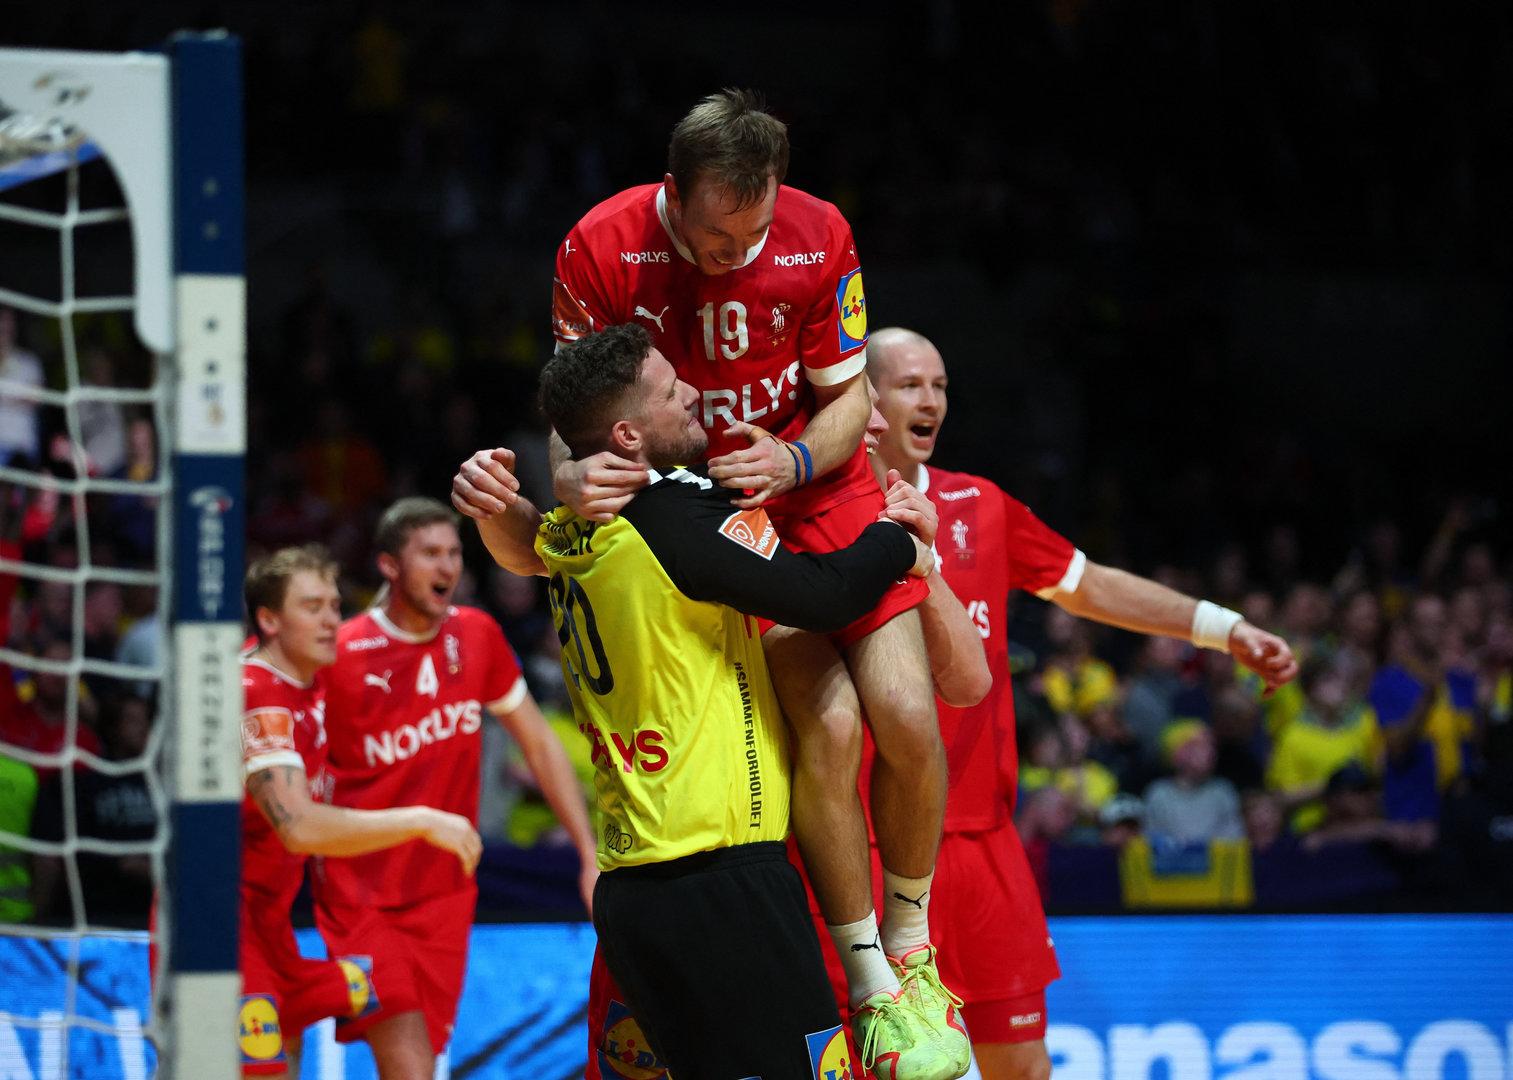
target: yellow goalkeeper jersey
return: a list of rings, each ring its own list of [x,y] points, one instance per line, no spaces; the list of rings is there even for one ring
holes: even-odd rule
[[[787,837],[790,791],[785,729],[763,654],[756,616],[824,633],[844,627],[876,604],[887,586],[913,564],[914,546],[902,529],[891,523],[874,523],[847,549],[819,556],[785,548],[763,510],[739,511],[702,470],[678,470],[664,476],[653,472],[652,481],[611,523],[589,522],[562,506],[544,518],[535,546],[546,566],[550,602],[562,649],[562,665],[579,727],[590,742],[595,774],[598,862],[602,870],[674,859],[701,851]]]

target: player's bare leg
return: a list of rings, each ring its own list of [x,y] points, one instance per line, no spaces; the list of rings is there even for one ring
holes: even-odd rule
[[[792,827],[825,922],[835,925],[861,920],[873,912],[866,821],[854,779],[860,768],[862,737],[860,704],[842,658],[826,637],[785,627],[775,627],[763,636],[763,646],[776,692],[792,733]]]
[[[1051,1080],[1052,1064],[1043,1040],[1020,1043],[973,1043],[973,1051],[983,1080]]]
[[[365,1037],[372,1051],[380,1080],[433,1080],[435,1061],[424,1016],[419,1010],[412,1010],[381,1021],[368,1029]]]
[[[944,820],[948,782],[947,763],[935,709],[934,687],[919,613],[909,609],[846,648],[847,664],[876,744],[871,793],[873,820],[883,869],[884,909],[881,940],[903,988],[903,1000],[932,1030],[943,1076],[960,1077],[971,1063],[970,1044],[956,1012],[962,1001],[941,984],[929,935],[928,903]]]
[[[846,649],[847,665],[869,723],[878,753],[873,768],[871,798],[874,825],[884,870],[910,878],[925,878],[933,873],[943,827],[948,780],[946,760],[936,715],[932,680],[919,615],[911,610],[902,613]]]

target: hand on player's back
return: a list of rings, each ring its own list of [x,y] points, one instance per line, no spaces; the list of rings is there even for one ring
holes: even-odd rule
[[[1265,680],[1267,695],[1297,676],[1299,667],[1287,642],[1243,620],[1236,624],[1230,635],[1230,652],[1236,661]]]
[[[518,497],[519,484],[513,473],[515,462],[515,452],[505,448],[477,451],[461,465],[453,481],[452,503],[461,514],[480,520],[486,520],[504,512]]]
[[[557,498],[585,519],[608,523],[650,480],[649,472],[642,465],[606,451],[578,460],[564,461],[554,475],[554,492]]]
[[[735,506],[744,509],[756,507],[797,486],[797,462],[786,444],[760,427],[739,422],[729,426],[728,433],[736,437],[746,437],[753,445],[709,460],[709,476],[724,487],[739,489],[748,494],[744,498],[733,500]]]
[[[938,527],[938,514],[929,499],[910,484],[904,482],[898,469],[889,469],[887,476],[887,489],[885,495],[885,508],[878,518],[892,520],[906,527],[920,539],[927,549],[933,545]]]
[[[425,840],[432,845],[456,854],[466,875],[472,875],[476,869],[482,850],[481,838],[468,819],[457,814],[426,807],[427,816]]]

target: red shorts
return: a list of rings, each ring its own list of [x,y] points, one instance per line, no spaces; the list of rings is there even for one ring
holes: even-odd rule
[[[666,1067],[649,1048],[646,1039],[624,1001],[624,996],[608,969],[600,950],[596,945],[591,972],[588,1008],[588,1058],[585,1073],[586,1080],[658,1080],[667,1076]]]
[[[939,949],[938,966],[943,983],[963,999],[962,1019],[975,1042],[1021,1042],[1044,1037],[1044,988],[1060,974],[1037,891],[1012,824],[984,832],[943,834],[928,905],[931,940]],[[827,968],[844,1017],[848,1011],[845,974],[810,888],[809,901]],[[883,911],[882,867],[875,843],[870,850],[876,910]],[[1025,1034],[1031,1026],[1010,1021],[1038,1012],[1039,1034]],[[801,865],[796,846],[790,838],[789,859]],[[1037,1010],[1025,1004],[1033,997],[1041,1003]],[[1008,1032],[1014,1037],[988,1037]]]
[[[476,905],[476,889],[432,897],[403,908],[353,908],[316,905],[316,922],[332,956],[371,955],[375,970],[374,982],[381,994],[377,1007],[352,1020],[337,1023],[336,1040],[345,1043],[361,1039],[374,1024],[407,1011],[423,1012],[433,1052],[439,1055],[450,1039],[465,975],[469,938]]]
[[[286,1040],[298,1039],[304,1028],[326,1017],[350,1018],[364,1016],[378,1006],[370,956],[343,956],[330,960],[315,960],[300,956],[289,919],[261,914],[244,905],[240,917],[239,965],[242,978],[238,1037],[243,1076],[278,1074],[287,1070]]]
[[[785,515],[777,508],[770,515],[783,542],[800,551],[819,553],[836,551],[851,544],[867,526],[875,522],[886,504],[880,488],[870,488],[801,518]],[[927,598],[929,590],[925,579],[909,576],[890,586],[873,610],[830,637],[838,647],[844,648],[868,635],[898,615],[917,606]],[[772,624],[759,619],[761,631],[765,632]]]

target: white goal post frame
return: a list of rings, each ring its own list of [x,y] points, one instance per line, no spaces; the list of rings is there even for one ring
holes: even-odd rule
[[[172,1080],[228,1080],[239,1077],[237,939],[241,782],[239,761],[241,602],[245,509],[244,493],[246,344],[241,42],[225,32],[178,34],[157,54],[0,49],[0,104],[13,111],[70,125],[101,149],[122,187],[133,233],[136,332],[159,359],[160,415],[169,417],[171,509],[160,517],[161,550],[172,566],[168,671],[160,687],[160,722],[168,723],[166,775],[172,798],[165,890],[159,897],[160,966],[155,979],[160,1076]],[[3,294],[0,301],[38,314],[67,317],[63,307]]]

